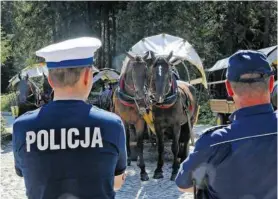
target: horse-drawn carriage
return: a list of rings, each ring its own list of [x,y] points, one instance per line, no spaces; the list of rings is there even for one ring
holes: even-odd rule
[[[9,81],[9,90],[13,91],[15,94],[12,100],[12,104],[11,109],[13,117],[17,117],[29,110],[33,110],[39,107],[44,103],[48,103],[53,97],[53,93],[52,89],[48,83],[47,77],[48,73],[47,66],[43,63],[33,65],[29,66],[20,71],[20,73],[12,77]],[[41,90],[36,80],[43,78],[42,88]]]
[[[112,95],[118,83],[120,75],[120,72],[110,68],[102,68],[104,69],[100,69],[100,71],[94,74],[93,79],[93,85],[88,101],[89,103],[97,106],[105,110],[110,111],[110,108],[112,104]]]
[[[225,85],[226,76],[225,76],[228,64],[228,58],[226,58],[216,62],[214,66],[207,70],[208,74],[208,84],[211,97],[210,103],[210,107],[212,111],[216,116],[216,121],[218,125],[226,124],[229,123],[229,119],[230,114],[236,110],[233,99],[228,96]],[[266,55],[270,65],[272,66],[275,71],[275,74],[277,74],[277,46],[270,47],[258,50]],[[275,75],[276,86],[272,93],[271,100],[275,109],[277,109],[277,75]]]
[[[152,135],[156,137],[158,152],[158,166],[153,177],[157,179],[163,177],[162,173],[164,144],[164,137],[168,136],[172,139],[173,165],[173,169],[171,179],[174,180],[179,168],[179,159],[184,160],[188,154],[188,146],[190,137],[194,145],[194,140],[192,132],[192,127],[197,120],[198,114],[198,100],[196,94],[196,89],[193,85],[201,84],[205,88],[207,88],[206,76],[200,58],[192,46],[184,39],[166,34],[161,34],[142,39],[137,43],[127,52],[127,56],[123,62],[118,86],[113,95],[113,106],[112,111],[119,115],[127,126],[133,126],[135,130],[133,133],[129,132],[129,128],[126,128],[127,138],[128,161],[130,164],[130,154],[131,156],[130,143],[132,137],[136,137],[136,142],[137,154],[139,157],[139,166],[141,170],[141,180],[149,180],[146,170],[143,155],[143,144],[145,124],[148,126]],[[197,73],[192,77],[188,69],[187,65],[191,65]]]

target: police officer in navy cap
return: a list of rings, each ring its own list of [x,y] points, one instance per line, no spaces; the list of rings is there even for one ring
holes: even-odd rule
[[[182,192],[193,191],[196,193],[193,188],[197,188],[196,198],[223,199],[277,199],[277,115],[274,111],[270,101],[270,94],[273,88],[274,81],[273,72],[264,55],[256,51],[249,51],[240,50],[230,57],[228,62],[226,86],[228,94],[233,97],[237,110],[231,115],[232,125],[214,127],[204,132],[197,142],[193,153],[180,165],[180,169],[176,179],[176,184]]]
[[[127,157],[126,159],[125,131],[123,124],[120,118],[114,114],[97,108],[86,103],[87,98],[92,87],[92,81],[93,73],[97,70],[93,65],[93,53],[102,45],[99,39],[87,37],[73,39],[48,46],[36,52],[36,55],[45,58],[47,66],[49,71],[48,80],[51,86],[54,90],[54,101],[34,111],[28,112],[17,119],[14,124],[13,129],[13,149],[15,160],[15,168],[18,175],[24,177],[26,188],[26,192],[28,199],[110,199],[115,198],[115,190],[120,189],[124,181]]]

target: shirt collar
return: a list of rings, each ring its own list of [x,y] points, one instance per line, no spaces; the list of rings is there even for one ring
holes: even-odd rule
[[[239,109],[236,111],[229,117],[230,121],[238,120],[240,118],[249,116],[258,114],[262,114],[272,112],[274,111],[272,104],[268,103],[269,104],[264,104],[252,106]]]

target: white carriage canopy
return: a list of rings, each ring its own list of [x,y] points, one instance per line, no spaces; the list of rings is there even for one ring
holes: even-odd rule
[[[36,77],[43,76],[43,73],[48,76],[48,70],[45,64],[46,63],[40,63],[38,64],[37,64],[30,66],[27,67],[22,70],[21,71],[21,76],[24,77],[28,75],[31,78]],[[12,86],[16,85],[19,81],[18,75],[14,75],[9,81],[9,84]]]
[[[277,64],[277,46],[274,46],[266,48],[257,50],[263,53],[267,56],[268,61],[270,65],[274,63],[275,64]],[[228,58],[222,59],[216,62],[214,66],[207,70],[205,71],[210,72],[211,72],[223,69],[226,69],[228,66],[228,62],[229,56]]]
[[[202,83],[206,89],[207,87],[207,82],[202,62],[199,56],[196,52],[192,45],[187,41],[185,39],[167,34],[161,34],[153,36],[144,38],[137,43],[130,49],[129,53],[134,54],[141,56],[144,56],[147,51],[153,51],[156,56],[168,56],[172,50],[173,52],[173,56],[170,61],[178,59],[179,61],[173,64],[176,65],[180,63],[180,62],[187,61],[197,68],[201,75],[201,78],[190,80],[190,84],[197,84]],[[127,56],[123,63],[127,63],[129,58]]]

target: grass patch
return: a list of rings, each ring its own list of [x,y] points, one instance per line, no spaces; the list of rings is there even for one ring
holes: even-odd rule
[[[12,139],[12,135],[11,132],[8,131],[11,129],[6,129],[6,122],[3,116],[1,114],[1,143],[3,143],[7,141],[10,141]]]

